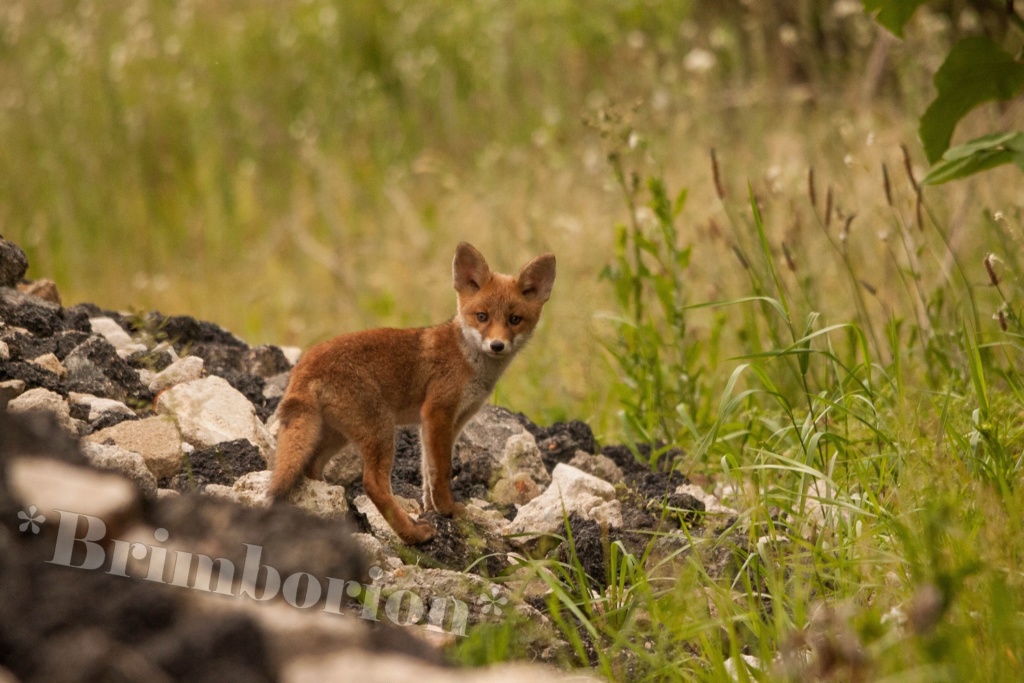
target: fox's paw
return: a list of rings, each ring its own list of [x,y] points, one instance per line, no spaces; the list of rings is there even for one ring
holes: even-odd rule
[[[434,526],[426,522],[414,522],[410,528],[398,534],[404,543],[411,545],[418,545],[429,541],[437,535],[437,531]]]
[[[454,501],[445,509],[437,508],[437,512],[445,517],[464,518],[467,516],[465,505]]]

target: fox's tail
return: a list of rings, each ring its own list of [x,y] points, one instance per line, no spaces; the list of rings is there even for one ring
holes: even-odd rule
[[[305,468],[312,458],[321,437],[322,419],[319,411],[297,400],[285,399],[280,408],[281,430],[279,435],[274,469],[266,497],[272,502],[280,501],[286,497],[301,477]]]

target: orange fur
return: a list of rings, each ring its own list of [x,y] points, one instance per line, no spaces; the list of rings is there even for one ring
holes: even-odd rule
[[[277,501],[287,495],[302,475],[319,479],[330,456],[347,443],[356,443],[364,461],[363,483],[367,494],[402,540],[412,544],[425,542],[437,534],[432,524],[414,521],[394,500],[390,478],[394,455],[394,431],[397,426],[420,423],[424,478],[424,508],[450,517],[460,510],[451,493],[452,447],[464,425],[481,407],[510,361],[528,340],[549,297],[555,276],[555,257],[546,253],[527,263],[515,277],[491,272],[482,255],[468,243],[458,244],[453,264],[453,283],[457,293],[457,317],[434,327],[410,329],[375,329],[343,335],[310,348],[294,368],[279,410],[281,425],[275,467],[268,496]]]

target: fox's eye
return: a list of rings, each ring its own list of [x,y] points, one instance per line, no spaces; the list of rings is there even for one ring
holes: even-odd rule
[[[514,326],[517,325],[522,322],[522,318],[520,316],[516,315],[512,315],[509,319],[508,323]]]
[[[476,315],[478,322],[482,323],[487,322],[488,318],[488,314],[484,312],[478,312]]]

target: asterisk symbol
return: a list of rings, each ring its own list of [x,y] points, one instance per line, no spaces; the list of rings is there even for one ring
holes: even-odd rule
[[[499,597],[500,589],[496,586],[492,586],[490,590],[490,594],[485,593],[480,596],[478,603],[482,605],[482,614],[488,614],[492,613],[496,616],[499,616],[503,613],[501,607],[508,603],[507,597],[503,596]]]
[[[25,521],[19,527],[20,532],[24,532],[31,527],[32,534],[38,534],[40,530],[40,524],[44,523],[46,519],[43,515],[37,514],[38,510],[35,505],[31,505],[27,511],[19,511],[18,518]]]

